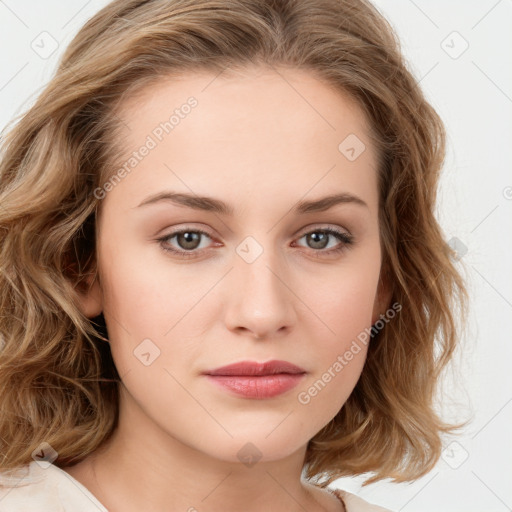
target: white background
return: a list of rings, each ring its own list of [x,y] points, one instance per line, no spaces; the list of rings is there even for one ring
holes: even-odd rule
[[[438,216],[448,241],[455,236],[468,249],[457,264],[466,273],[472,299],[470,323],[453,371],[446,378],[443,412],[448,419],[472,421],[456,440],[446,439],[443,457],[431,473],[414,483],[394,484],[384,481],[362,489],[360,477],[337,480],[335,485],[357,493],[367,500],[397,511],[410,512],[436,511],[457,512],[477,511],[496,512],[512,510],[512,380],[511,376],[512,344],[509,328],[512,317],[512,266],[511,262],[512,204],[512,0],[414,0],[376,0],[376,4],[396,28],[411,68],[430,101],[441,115],[447,126],[449,147],[439,197]],[[51,76],[63,50],[84,22],[106,4],[105,0],[31,1],[0,0],[0,127],[28,107]],[[37,54],[51,51],[56,46],[52,56]]]

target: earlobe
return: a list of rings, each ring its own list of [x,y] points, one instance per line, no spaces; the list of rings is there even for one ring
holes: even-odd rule
[[[89,276],[75,288],[78,298],[80,309],[87,318],[93,318],[97,316],[102,312],[103,308],[102,292],[100,284],[96,274]]]

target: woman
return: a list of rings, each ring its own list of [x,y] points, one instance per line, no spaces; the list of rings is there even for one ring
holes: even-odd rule
[[[453,305],[465,306],[468,297],[434,214],[437,184],[444,155],[444,127],[407,69],[391,26],[367,1],[116,0],[87,22],[67,49],[57,73],[33,107],[5,137],[0,173],[1,280],[0,437],[3,441],[1,510],[120,510],[383,511],[350,493],[326,487],[338,477],[373,472],[366,484],[388,477],[397,482],[415,480],[432,469],[441,454],[441,434],[455,429],[437,417],[433,404],[437,382],[458,341]]]

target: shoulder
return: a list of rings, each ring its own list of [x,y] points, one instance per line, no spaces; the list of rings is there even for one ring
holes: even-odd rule
[[[0,472],[0,512],[25,512],[29,510],[33,512],[108,512],[86,488],[63,470],[52,464],[44,467],[33,460],[31,463],[13,472]]]
[[[362,498],[356,495],[340,489],[330,489],[343,503],[345,506],[346,512],[393,512],[388,509],[370,503],[366,501]]]

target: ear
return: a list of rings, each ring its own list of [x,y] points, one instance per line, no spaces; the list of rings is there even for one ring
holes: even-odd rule
[[[384,314],[389,307],[391,300],[393,291],[386,273],[381,270],[381,272],[374,302],[374,305],[372,315],[372,326],[379,319],[381,314]]]
[[[88,318],[93,318],[99,315],[103,309],[103,297],[100,283],[96,273],[90,275],[76,286],[75,290],[77,294],[79,306],[83,314]]]

